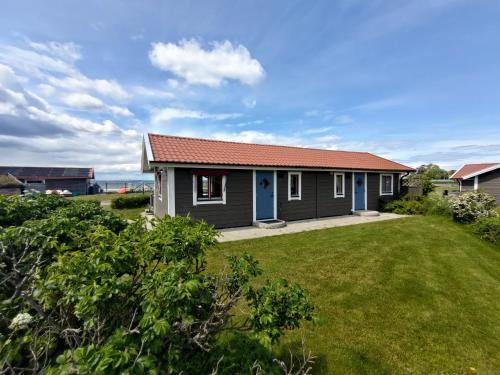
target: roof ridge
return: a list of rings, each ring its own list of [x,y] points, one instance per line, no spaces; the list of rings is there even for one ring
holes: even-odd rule
[[[206,138],[192,137],[172,135],[167,135],[155,133],[147,133],[149,137],[149,135],[158,136],[160,137],[185,139],[203,141],[219,143],[226,143],[242,145],[241,144],[247,145],[272,147],[285,148],[302,149],[309,150],[315,150],[333,152],[353,153],[364,154],[376,155],[366,151],[361,151],[339,150],[334,150],[322,148],[308,147],[299,146],[279,145],[275,144],[255,143],[242,142],[221,140],[211,139]]]

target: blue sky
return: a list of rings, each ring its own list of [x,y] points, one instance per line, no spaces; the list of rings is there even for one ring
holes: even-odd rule
[[[144,131],[249,142],[367,151],[413,166],[433,162],[452,169],[468,162],[500,162],[500,3],[496,1],[423,0],[415,1],[177,1],[19,1],[3,3],[0,23],[0,164],[94,166],[98,178],[139,177],[140,141]]]

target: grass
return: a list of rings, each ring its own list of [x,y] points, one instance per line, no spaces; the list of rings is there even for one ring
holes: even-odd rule
[[[457,192],[459,191],[459,187],[458,183],[447,183],[445,184],[434,184],[434,191],[441,193],[445,190],[447,190],[450,192]]]
[[[281,352],[288,347],[296,347],[303,334],[307,348],[318,356],[315,373],[358,374],[465,374],[471,366],[480,374],[500,374],[500,248],[481,240],[470,233],[466,227],[438,217],[414,217],[406,219],[219,244],[217,250],[209,253],[209,265],[215,269],[223,268],[224,256],[248,252],[256,258],[265,272],[259,281],[283,277],[307,287],[317,307],[320,322],[315,325],[306,324],[297,332],[288,332],[277,351]]]
[[[129,220],[134,220],[140,217],[140,214],[145,210],[145,206],[136,208],[114,209],[110,207],[111,200],[115,198],[124,196],[124,194],[111,193],[109,194],[81,195],[70,199],[85,200],[96,200],[100,202],[104,209],[114,213],[123,218]],[[145,194],[151,194],[149,193],[127,193],[126,196],[128,197],[137,196],[141,196]]]
[[[73,197],[70,199],[84,200],[88,200],[107,201],[111,202],[111,200],[115,198],[124,196],[124,195],[125,194],[112,193],[108,193],[110,194],[103,194],[85,195],[81,195]],[[152,194],[150,193],[127,193],[125,196],[130,197],[135,196],[143,196],[141,195]]]

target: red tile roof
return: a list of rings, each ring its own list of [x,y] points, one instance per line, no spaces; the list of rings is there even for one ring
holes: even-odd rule
[[[304,168],[346,169],[361,170],[400,171],[412,171],[414,169],[366,152],[335,151],[331,150],[269,145],[241,143],[153,134],[148,134],[154,161],[156,162],[245,166]]]
[[[458,170],[450,177],[453,179],[461,179],[465,176],[476,173],[484,169],[492,167],[498,164],[499,163],[481,163],[479,164],[466,164],[463,166]]]

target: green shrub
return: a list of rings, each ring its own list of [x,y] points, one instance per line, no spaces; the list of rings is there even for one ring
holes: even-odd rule
[[[382,203],[382,210],[386,212],[392,212],[398,214],[409,215],[424,214],[423,200],[422,196],[407,195],[400,198],[400,199]]]
[[[450,198],[450,203],[453,213],[454,220],[461,223],[471,223],[482,217],[496,216],[495,207],[496,207],[495,198],[487,193],[474,191],[461,194],[461,195]]]
[[[497,243],[500,242],[500,217],[496,216],[489,217],[483,217],[479,218],[476,222],[472,224],[473,231],[481,238],[485,240],[489,241],[493,243]]]
[[[111,207],[114,209],[136,208],[140,207],[144,207],[150,203],[150,195],[143,195],[141,196],[131,196],[129,197],[125,196],[114,198],[111,202]]]
[[[448,198],[445,197],[438,193],[431,193],[424,199],[423,204],[423,208],[426,215],[431,215],[451,217],[453,213],[450,203]]]
[[[154,221],[149,231],[143,219],[128,224],[101,208],[97,203],[74,200],[60,201],[38,197],[33,201],[19,198],[1,206],[7,211],[16,205],[37,207],[37,214],[24,213],[17,221],[23,223],[16,226],[0,227],[0,337],[0,373],[22,372],[56,374],[162,374],[253,373],[252,367],[262,368],[261,374],[279,374],[280,366],[273,358],[272,345],[276,344],[287,330],[298,328],[303,321],[314,319],[314,309],[306,290],[285,280],[259,282],[256,286],[253,281],[261,272],[257,262],[249,255],[228,257],[225,272],[217,274],[207,272],[205,253],[216,245],[218,232],[204,221],[195,221],[188,217],[167,217]],[[237,305],[249,310],[246,319],[232,318]],[[234,340],[220,339],[231,334]]]

